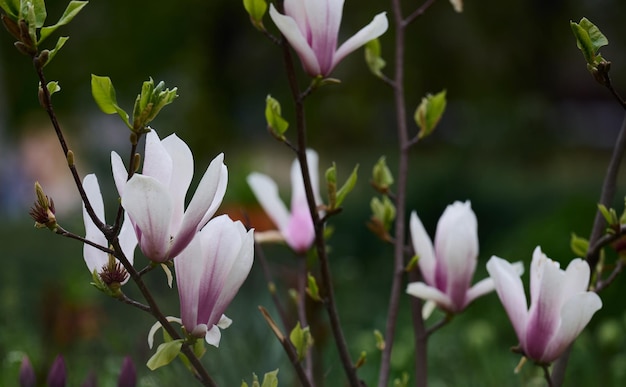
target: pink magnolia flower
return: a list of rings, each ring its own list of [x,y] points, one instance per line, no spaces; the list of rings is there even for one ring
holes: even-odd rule
[[[512,323],[520,343],[520,347],[526,357],[543,364],[550,363],[559,357],[587,325],[594,313],[602,307],[601,299],[596,293],[587,291],[590,274],[589,266],[585,261],[579,258],[572,260],[566,270],[560,270],[559,263],[549,259],[538,246],[533,253],[530,274],[530,308],[529,308],[521,279],[515,274],[511,264],[503,259],[494,256],[487,262],[487,270],[494,281],[496,291]]]
[[[273,4],[270,5],[270,16],[276,25],[299,56],[305,70],[311,76],[327,76],[343,58],[369,41],[381,36],[388,29],[388,22],[384,12],[376,15],[372,21],[344,43],[337,50],[337,39],[343,11],[344,0],[286,0],[283,2],[285,14],[280,14],[275,8]]]
[[[292,163],[291,170],[292,196],[291,201],[291,212],[289,212],[280,197],[276,183],[268,176],[258,173],[252,173],[247,178],[248,184],[262,207],[277,227],[285,242],[295,251],[299,253],[306,252],[311,246],[315,237],[315,232],[307,201],[300,165],[297,159]],[[318,160],[317,152],[308,149],[306,153],[316,204],[321,204],[321,199],[319,193]]]
[[[94,174],[88,174],[83,181],[83,187],[94,211],[100,220],[105,221],[104,203],[97,178]],[[134,258],[134,251],[137,244],[137,240],[130,221],[126,213],[118,238],[123,252],[132,265]],[[90,272],[102,273],[104,267],[108,264],[109,260],[108,254],[92,246],[85,244],[83,250],[84,260]],[[86,232],[85,238],[90,241],[102,246],[108,247],[108,241],[104,235],[93,222],[83,204],[83,216]],[[128,279],[127,277],[121,284],[127,283]]]
[[[188,146],[174,134],[161,141],[154,130],[146,135],[145,157],[142,174],[135,173],[130,180],[126,181],[127,173],[122,161],[118,154],[112,151],[112,163],[115,182],[122,200],[122,205],[127,212],[132,223],[142,252],[151,260],[157,262],[164,262],[178,255],[191,241],[195,235],[212,217],[222,201],[227,185],[227,169],[223,162],[223,154],[219,155],[210,163],[185,211],[185,197],[193,176],[193,156]]]
[[[462,203],[457,201],[448,206],[438,221],[434,247],[415,211],[411,214],[410,223],[410,230],[414,249],[419,258],[418,262],[424,281],[411,283],[407,286],[407,293],[416,297],[435,302],[441,308],[452,313],[460,312],[475,299],[493,290],[494,286],[492,279],[485,279],[470,287],[477,263],[478,249],[477,221],[469,201]]]
[[[176,278],[180,299],[182,324],[188,333],[196,337],[204,337],[209,344],[219,346],[221,335],[220,330],[229,326],[232,321],[222,314],[234,297],[248,275],[253,262],[254,241],[253,230],[247,231],[240,221],[233,222],[226,214],[210,220],[181,254],[174,259]]]

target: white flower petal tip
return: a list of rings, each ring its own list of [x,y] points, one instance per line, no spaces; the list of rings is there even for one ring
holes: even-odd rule
[[[149,347],[151,350],[153,348],[154,340],[154,336],[158,330],[158,329],[162,328],[162,324],[161,323],[157,321],[151,328],[148,334],[148,339],[147,339]],[[171,316],[167,316],[166,319],[170,322],[175,322],[182,325],[182,322],[180,318],[175,317]]]

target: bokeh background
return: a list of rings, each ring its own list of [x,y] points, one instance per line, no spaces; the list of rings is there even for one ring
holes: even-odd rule
[[[618,90],[626,90],[626,37],[623,26],[626,3],[615,0],[552,0],[468,1],[462,14],[455,13],[447,1],[440,0],[408,30],[406,88],[410,114],[425,93],[447,89],[448,109],[435,134],[412,151],[408,208],[416,210],[431,234],[445,206],[455,200],[470,200],[479,220],[480,258],[475,280],[485,277],[484,264],[492,254],[529,264],[533,248],[540,244],[549,256],[565,264],[574,257],[569,247],[570,234],[589,235],[602,180],[624,112],[605,89],[594,82],[574,41],[568,22],[585,16],[601,28],[611,43],[601,51],[612,64],[613,80]],[[80,174],[98,173],[110,212],[117,202],[108,164],[111,149],[126,154],[128,131],[116,117],[102,115],[90,96],[90,73],[112,77],[120,104],[129,112],[142,82],[150,76],[179,88],[180,97],[152,125],[163,136],[175,132],[190,144],[196,158],[196,181],[216,153],[225,152],[230,175],[228,192],[222,209],[237,217],[245,213],[267,227],[244,178],[252,170],[270,174],[281,183],[288,200],[288,171],[293,154],[266,133],[263,112],[267,93],[281,100],[286,118],[293,118],[280,51],[251,26],[240,1],[92,1],[73,22],[56,33],[72,37],[46,71],[48,79],[59,80],[63,91],[54,98],[55,107],[77,158]],[[150,355],[145,336],[153,322],[150,316],[107,298],[91,287],[79,244],[33,228],[27,213],[34,198],[32,184],[38,179],[57,203],[61,224],[80,235],[83,231],[80,205],[44,111],[38,106],[36,77],[29,60],[14,49],[8,32],[0,34],[0,386],[15,386],[21,356],[28,353],[41,381],[58,352],[66,357],[71,385],[79,385],[91,371],[96,373],[101,386],[114,386],[123,356],[134,358],[142,386],[187,385],[191,379],[180,362],[152,373],[143,366]],[[367,182],[372,166],[382,154],[395,171],[396,136],[390,88],[369,74],[360,49],[341,63],[332,75],[343,83],[319,90],[306,101],[311,146],[320,152],[322,171],[335,161],[343,178],[358,162],[360,178],[341,215],[332,219],[331,257],[342,320],[354,359],[364,350],[369,356],[359,375],[375,385],[380,357],[372,331],[384,329],[393,249],[374,238],[365,225],[370,215],[369,202],[375,194]],[[432,386],[543,386],[540,370],[528,365],[517,376],[512,372],[520,357],[508,351],[516,342],[515,335],[495,294],[478,300],[431,339],[429,378]],[[235,324],[223,333],[222,347],[208,350],[204,362],[221,386],[239,385],[241,380],[278,368],[281,385],[297,385],[285,355],[256,309],[261,304],[274,312],[258,263],[228,312]],[[568,371],[568,386],[622,385],[626,380],[624,280],[620,278],[602,294],[604,307],[576,343]],[[412,377],[413,350],[407,296],[403,300],[393,361],[393,378]],[[322,310],[311,310],[320,330],[316,338],[328,386],[342,386],[343,376]],[[340,42],[370,21],[374,14],[390,8],[389,2],[347,0]],[[264,250],[275,271],[282,295],[293,285],[294,256],[283,246],[272,246]],[[168,315],[179,315],[176,291],[166,287],[164,274],[155,271],[148,279]],[[48,0],[49,20],[56,20],[67,4],[62,0]],[[383,54],[392,68],[392,29],[382,37]],[[621,212],[626,186],[621,173],[615,207]],[[126,287],[129,295],[139,295],[132,284]],[[412,9],[421,3],[408,1],[405,9]],[[147,262],[136,253],[139,266]],[[276,31],[268,17],[266,27]]]

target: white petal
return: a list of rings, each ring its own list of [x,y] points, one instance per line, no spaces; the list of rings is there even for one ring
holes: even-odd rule
[[[210,273],[207,273],[207,266],[205,263],[201,242],[199,238],[194,238],[190,244],[174,260],[176,279],[180,303],[181,317],[184,325],[187,330],[193,330],[195,326],[206,321],[199,321],[198,316],[199,307],[202,295],[199,290],[202,282]]]
[[[421,282],[408,283],[406,292],[411,295],[419,298],[424,300],[428,300],[436,302],[442,309],[454,312],[456,311],[449,297],[436,288],[427,285]]]
[[[144,175],[152,177],[159,181],[164,186],[169,188],[173,170],[173,162],[168,152],[159,139],[157,133],[152,129],[146,136],[145,152],[142,173]]]
[[[328,75],[334,66],[333,58],[336,48],[339,29],[341,22],[344,0],[326,0],[322,1],[304,1],[310,34],[307,38],[320,66],[320,71],[322,75]]]
[[[575,339],[579,335],[590,320],[595,312],[599,310],[602,306],[602,302],[599,296],[593,292],[585,292],[573,295],[563,306],[561,313],[561,324],[556,334],[547,347],[542,359],[537,359],[547,362],[551,362],[561,355],[561,354]]]
[[[341,45],[334,55],[333,62],[333,68],[346,56],[368,42],[381,36],[388,28],[388,20],[384,11],[373,18],[372,22],[363,28]]]
[[[270,4],[270,16],[283,35],[299,56],[303,66],[306,72],[313,76],[320,75],[320,67],[314,52],[307,42],[306,38],[302,34],[300,29],[293,18],[280,14],[275,8],[273,4]]]
[[[220,329],[224,329],[229,328],[232,323],[232,319],[228,318],[226,315],[222,315],[217,325]]]
[[[163,328],[161,323],[157,321],[151,328],[148,335],[148,344],[150,349],[152,349],[154,341],[154,336],[156,332],[157,332],[159,328]],[[175,322],[182,325],[182,323],[181,319],[171,316],[166,316],[167,321],[171,322]]]
[[[154,178],[136,174],[126,184],[125,193],[122,199],[122,205],[128,213],[141,233],[138,237],[141,250],[149,259],[158,262],[162,262],[169,258],[168,253],[170,242],[171,198],[167,189]]]
[[[105,222],[104,213],[104,205],[97,178],[94,174],[88,174],[83,181],[83,187],[91,205],[95,213],[101,221]],[[94,270],[100,272],[102,268],[108,261],[108,255],[102,251],[84,243],[83,252],[85,262],[91,274]],[[108,243],[105,236],[103,234],[92,221],[83,204],[83,217],[86,233],[85,238],[90,241],[102,246],[107,247]]]
[[[206,342],[211,345],[215,346],[218,349],[219,345],[221,338],[221,333],[219,328],[217,325],[213,325],[207,332],[205,338]]]
[[[473,300],[486,294],[494,290],[495,288],[495,284],[492,278],[486,278],[473,285],[468,291],[466,297],[466,302],[465,306],[469,305]],[[523,264],[522,262],[515,262],[511,264],[518,276],[522,275],[524,271]]]
[[[463,11],[463,0],[450,0],[450,2],[452,5],[455,11],[455,12],[460,13]]]
[[[563,291],[566,295],[584,292],[588,289],[590,274],[590,268],[587,262],[579,258],[576,258],[570,262],[565,271],[565,282],[563,283],[564,289]]]
[[[124,188],[126,184],[128,175],[128,171],[127,171],[121,158],[116,152],[111,152],[111,160],[112,170],[114,181],[120,197],[123,195]]]
[[[518,338],[522,343],[525,339],[525,335],[528,312],[527,309],[527,303],[522,282],[518,274],[519,270],[513,265],[507,261],[493,255],[487,263],[487,270],[494,282],[496,291],[515,330]]]
[[[166,149],[171,158],[172,164],[172,172],[169,187],[173,202],[173,210],[171,226],[171,230],[178,230],[183,218],[186,194],[193,177],[194,166],[192,153],[187,144],[174,134],[172,134],[161,141],[162,146]]]
[[[258,173],[252,173],[247,178],[247,182],[259,203],[266,213],[275,224],[280,231],[287,227],[289,220],[289,213],[285,205],[279,196],[278,188],[275,182],[268,176]]]
[[[435,273],[436,263],[434,250],[432,242],[425,230],[423,225],[415,211],[412,211],[410,218],[410,230],[413,247],[417,256],[419,257],[418,264],[426,283],[432,286],[435,286]]]

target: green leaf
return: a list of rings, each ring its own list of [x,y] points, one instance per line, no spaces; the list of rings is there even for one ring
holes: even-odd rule
[[[40,36],[39,43],[40,43],[57,29],[61,26],[66,25],[88,4],[88,1],[70,1],[64,12],[60,18],[57,23],[51,26],[43,27],[40,31]]]
[[[379,330],[374,330],[374,335],[376,342],[376,348],[381,351],[383,351],[385,347],[385,342],[384,338],[382,334]]]
[[[372,210],[373,216],[376,219],[382,224],[385,231],[389,230],[395,218],[396,214],[396,210],[395,206],[387,196],[383,196],[382,202],[377,196],[371,199],[370,206]]]
[[[44,66],[49,64],[54,57],[55,57],[58,52],[64,45],[69,38],[70,37],[59,37],[56,44],[54,49],[49,51],[49,56]]]
[[[290,333],[290,341],[294,346],[296,350],[298,356],[298,360],[301,361],[305,356],[307,351],[313,344],[313,339],[310,333],[310,327],[302,328],[299,321]],[[265,384],[263,382],[263,387]]]
[[[0,0],[0,7],[7,15],[11,17],[12,20],[17,21],[18,18],[20,13],[20,0]]]
[[[446,91],[444,90],[433,96],[430,94],[423,98],[421,103],[416,110],[414,117],[416,124],[421,128],[417,138],[423,138],[431,134],[439,122],[446,108]]]
[[[575,37],[577,46],[581,51],[587,63],[593,67],[594,67],[605,60],[599,54],[599,49],[604,46],[608,45],[608,40],[597,27],[586,18],[582,18],[578,24],[570,20],[570,26]]]
[[[261,387],[278,387],[278,380],[277,375],[280,369],[276,369],[276,370],[266,373],[265,373]]]
[[[173,341],[165,343],[160,344],[155,353],[148,361],[146,365],[150,370],[154,370],[168,364],[177,357],[181,350],[184,339],[178,339]]]
[[[313,300],[322,302],[319,292],[319,288],[316,282],[316,280],[314,276],[310,273],[309,272],[307,276],[308,282],[308,286],[306,290],[306,292]]]
[[[601,213],[609,226],[616,225],[620,224],[615,210],[611,208],[612,209],[607,209],[607,207],[601,204],[598,204],[598,209]]]
[[[47,83],[47,88],[50,95],[51,96],[55,93],[60,91],[61,89],[58,82],[56,81],[51,81]]]
[[[284,134],[288,128],[289,124],[281,115],[281,107],[279,102],[270,95],[266,96],[266,104],[265,115],[268,128],[276,136],[280,139],[284,139]]]
[[[589,248],[589,241],[586,239],[578,236],[574,233],[572,233],[570,241],[570,247],[573,252],[579,257],[585,257]]]
[[[349,193],[352,191],[357,181],[357,174],[359,166],[358,163],[353,170],[351,174],[341,188],[337,191],[336,208],[340,206],[347,195]]]
[[[381,47],[380,42],[378,38],[371,40],[365,45],[365,59],[368,66],[371,72],[378,77],[383,78],[382,69],[386,66],[386,62],[382,59],[381,54]]]
[[[30,3],[31,1],[33,5],[34,17],[35,15],[34,22],[35,28],[41,28],[43,25],[47,16],[46,8],[44,0],[30,0]]]
[[[129,118],[127,113],[119,107],[117,103],[115,90],[109,77],[103,76],[97,76],[92,73],[91,82],[92,96],[102,111],[106,114],[112,114],[117,113],[131,130],[132,128],[129,122]]]

